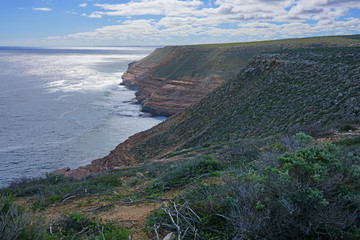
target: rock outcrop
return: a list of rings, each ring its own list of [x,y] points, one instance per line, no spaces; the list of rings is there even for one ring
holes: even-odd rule
[[[248,59],[252,57],[263,48],[251,46],[222,47],[202,46],[182,46],[180,47],[168,47],[157,49],[145,59],[129,64],[129,68],[122,76],[123,82],[129,89],[137,89],[136,98],[142,105],[142,110],[150,113],[155,116],[156,115],[170,116],[183,110],[208,94],[223,83],[227,79],[239,72],[247,63]]]

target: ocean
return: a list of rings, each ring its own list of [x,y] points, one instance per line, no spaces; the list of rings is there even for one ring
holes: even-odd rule
[[[124,141],[130,136],[138,132],[148,129],[164,120],[164,116],[155,118],[144,115],[140,110],[140,105],[134,104],[135,92],[119,85],[121,77],[130,62],[141,59],[155,49],[146,47],[95,47],[43,49],[11,47],[0,47],[0,187],[4,187],[14,180],[25,177],[34,177],[43,175],[54,170],[66,167],[74,168],[88,164],[93,160],[105,156],[118,144]]]

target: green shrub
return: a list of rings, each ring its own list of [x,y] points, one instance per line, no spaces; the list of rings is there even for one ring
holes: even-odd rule
[[[330,239],[356,239],[360,230],[360,212],[360,189],[359,185],[360,167],[360,159],[354,154],[341,151],[332,144],[325,144],[302,147],[293,152],[288,152],[280,155],[274,164],[266,166],[258,166],[265,163],[260,158],[257,164],[252,163],[239,170],[237,178],[231,177],[222,185],[216,186],[200,186],[191,190],[173,206],[168,207],[162,217],[157,216],[157,223],[163,230],[176,232],[180,229],[182,235],[187,228],[185,239]],[[180,218],[178,227],[176,227],[168,216],[170,215]]]
[[[296,139],[300,145],[305,145],[313,142],[313,138],[310,136],[305,134],[305,133],[300,132],[296,134],[295,137]]]
[[[55,202],[60,201],[69,196],[75,196],[79,197],[89,195],[97,194],[112,193],[115,188],[122,185],[121,176],[120,174],[109,172],[85,177],[79,180],[68,178],[62,175],[54,174],[48,174],[44,177],[30,178],[23,178],[11,183],[7,191],[9,191],[16,196],[22,197],[23,196],[32,196],[36,201],[34,207],[43,207]]]
[[[43,222],[39,218],[32,216],[28,213],[21,207],[13,203],[13,198],[9,196],[0,196],[0,239],[9,240],[39,240],[46,239],[46,234]]]
[[[339,160],[335,157],[336,149],[334,145],[328,144],[323,147],[318,146],[314,146],[303,148],[301,148],[294,153],[285,153],[279,157],[278,161],[281,166],[278,170],[280,172],[287,172],[294,175],[293,177],[300,178],[312,178],[316,180],[319,177],[328,177],[330,171],[340,171],[342,166]]]
[[[51,239],[62,239],[66,240],[75,239],[83,240],[87,239],[94,240],[102,239],[113,240],[127,240],[129,235],[127,230],[123,227],[114,225],[110,223],[100,224],[88,218],[84,214],[76,213],[70,213],[64,215],[56,221],[53,225],[52,230],[52,234]]]
[[[128,240],[129,238],[129,234],[126,228],[119,226],[115,226],[110,224],[106,224],[103,231],[104,239],[109,240]],[[99,235],[100,239],[102,238]]]
[[[152,192],[164,191],[164,190],[183,186],[194,181],[195,180],[200,177],[210,175],[215,172],[225,169],[225,165],[216,160],[212,156],[206,155],[199,158],[193,160],[181,162],[179,165],[173,167],[168,170],[163,172],[160,176],[149,184],[146,190]]]

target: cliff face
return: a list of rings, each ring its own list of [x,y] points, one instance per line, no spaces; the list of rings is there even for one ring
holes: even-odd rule
[[[170,116],[183,110],[211,92],[220,85],[227,79],[233,76],[241,70],[247,63],[247,61],[263,48],[259,47],[214,47],[192,46],[184,46],[182,47],[167,47],[158,49],[141,61],[130,64],[128,69],[123,76],[123,84],[132,89],[137,89],[136,97],[143,107],[143,111],[149,112],[155,115],[159,115]]]
[[[163,77],[156,77],[151,74],[151,69],[142,68],[138,66],[130,67],[130,68],[123,76],[123,82],[129,89],[137,89],[136,96],[137,100],[142,104],[142,110],[153,114],[154,115],[158,115],[169,116],[181,111],[212,91],[224,81],[222,77],[214,75],[203,77],[196,76],[192,77],[188,76],[184,76],[178,79],[167,79]]]
[[[204,45],[166,47],[157,49],[147,57],[139,61],[130,64],[128,69],[123,76],[123,84],[132,89],[137,89],[136,97],[143,107],[143,111],[149,112],[155,115],[160,115],[169,116],[179,112],[196,102],[211,92],[225,81],[231,78],[245,67],[249,60],[259,53],[285,49],[304,47],[310,48],[322,46],[354,45],[359,44],[357,39],[346,38],[342,37],[327,37],[323,38],[294,39],[248,43]]]
[[[88,174],[122,166],[136,165],[178,150],[190,148],[208,143],[230,142],[250,137],[263,136],[268,136],[279,133],[303,131],[311,135],[320,134],[352,121],[360,121],[360,66],[360,48],[344,47],[320,48],[284,50],[259,54],[253,59],[238,76],[226,82],[200,101],[181,112],[172,116],[160,124],[148,130],[136,134],[123,143],[119,144],[109,155],[101,159],[94,160],[91,165],[67,173],[68,177],[78,173]]]

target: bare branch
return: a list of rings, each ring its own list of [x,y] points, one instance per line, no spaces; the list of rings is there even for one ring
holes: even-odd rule
[[[66,201],[70,199],[76,198],[78,196],[74,195],[72,196],[66,197],[62,202],[62,204],[65,204]]]

